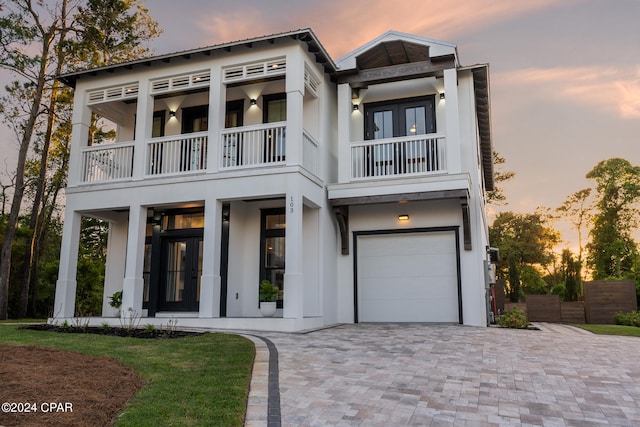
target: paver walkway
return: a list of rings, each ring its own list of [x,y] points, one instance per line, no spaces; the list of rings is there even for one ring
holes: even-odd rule
[[[567,326],[543,324],[540,331],[437,325],[403,324],[358,324],[340,326],[305,334],[260,333],[276,345],[279,355],[279,372],[282,425],[291,426],[495,426],[510,425],[561,426],[640,426],[640,338],[599,336]]]

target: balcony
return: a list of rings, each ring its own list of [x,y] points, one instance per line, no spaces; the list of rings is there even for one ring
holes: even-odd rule
[[[421,176],[446,173],[446,138],[439,134],[427,134],[416,136],[382,139],[351,143],[351,179],[355,181],[374,178],[405,177],[410,176]]]
[[[125,142],[112,144],[87,147],[83,149],[81,155],[82,159],[81,174],[80,180],[84,183],[91,183],[107,181],[113,181],[129,179],[132,177],[133,168],[134,142]]]
[[[210,150],[219,150],[218,171],[226,171],[244,169],[257,169],[269,166],[281,166],[286,164],[287,134],[286,122],[271,123],[224,129],[220,132],[219,138],[213,138],[209,132],[201,132],[147,139],[142,147],[136,148],[136,141],[122,142],[84,147],[81,151],[81,165],[80,184],[104,183],[130,180],[134,178],[134,155],[144,153],[144,171],[137,176],[148,178],[167,176],[179,176],[206,172],[209,166]],[[316,176],[319,172],[319,142],[308,132],[303,130],[301,138],[289,142],[301,143],[301,166]],[[218,147],[210,143],[215,140],[219,141]]]
[[[189,173],[206,170],[207,165],[208,133],[204,132],[182,135],[150,139],[147,143],[146,167],[145,172],[148,176]]]
[[[245,168],[278,164],[283,164],[286,159],[286,122],[273,123],[227,129],[223,130],[221,134],[221,169],[228,169]]]

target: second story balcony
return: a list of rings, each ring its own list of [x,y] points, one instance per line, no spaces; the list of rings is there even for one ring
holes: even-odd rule
[[[218,150],[216,171],[226,171],[286,165],[287,140],[286,135],[286,121],[224,129],[212,144],[209,132],[203,132],[147,139],[146,148],[140,152],[144,157],[144,176],[148,178],[166,176],[176,176],[205,173],[213,168],[209,164],[209,150]],[[135,142],[129,141],[116,143],[84,147],[81,152],[81,183],[100,183],[124,181],[132,179],[134,174]],[[302,141],[302,166],[313,174],[318,175],[318,143],[308,132],[304,131],[302,137],[297,139]]]
[[[426,134],[417,136],[390,138],[351,143],[351,179],[355,181],[363,179],[414,176],[446,173],[446,140],[443,135],[435,134]]]

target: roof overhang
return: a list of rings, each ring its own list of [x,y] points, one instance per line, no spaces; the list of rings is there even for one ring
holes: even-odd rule
[[[491,191],[495,189],[494,174],[494,166],[492,142],[490,102],[489,67],[488,63],[465,67],[460,67],[459,70],[469,70],[472,72],[474,84],[474,92],[478,130],[485,187],[487,191]]]
[[[234,53],[240,50],[250,49],[267,44],[274,44],[282,40],[296,40],[306,44],[309,52],[324,69],[326,73],[333,74],[336,70],[336,65],[310,28],[248,39],[216,45],[173,53],[150,57],[106,66],[58,75],[57,79],[68,86],[75,88],[76,83],[79,79],[146,67],[180,61],[188,60],[195,57],[218,55],[229,53]]]

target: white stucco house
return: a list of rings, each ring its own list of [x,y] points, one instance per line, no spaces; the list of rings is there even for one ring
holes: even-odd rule
[[[455,45],[390,30],[334,63],[310,28],[290,32],[153,57],[59,76],[59,80],[75,89],[72,143],[60,266],[52,320],[70,319],[75,313],[77,259],[81,218],[88,215],[110,222],[103,313],[91,322],[118,321],[108,302],[114,291],[123,290],[122,316],[143,316],[142,323],[162,324],[175,317],[181,326],[296,331],[340,323],[369,322],[441,322],[480,326],[487,325],[487,293],[486,266],[488,245],[485,192],[493,188],[488,65],[460,66]],[[264,319],[259,312],[258,284],[267,278],[281,288],[276,317]],[[109,119],[117,130],[116,142],[91,145],[90,128],[92,112]]]

